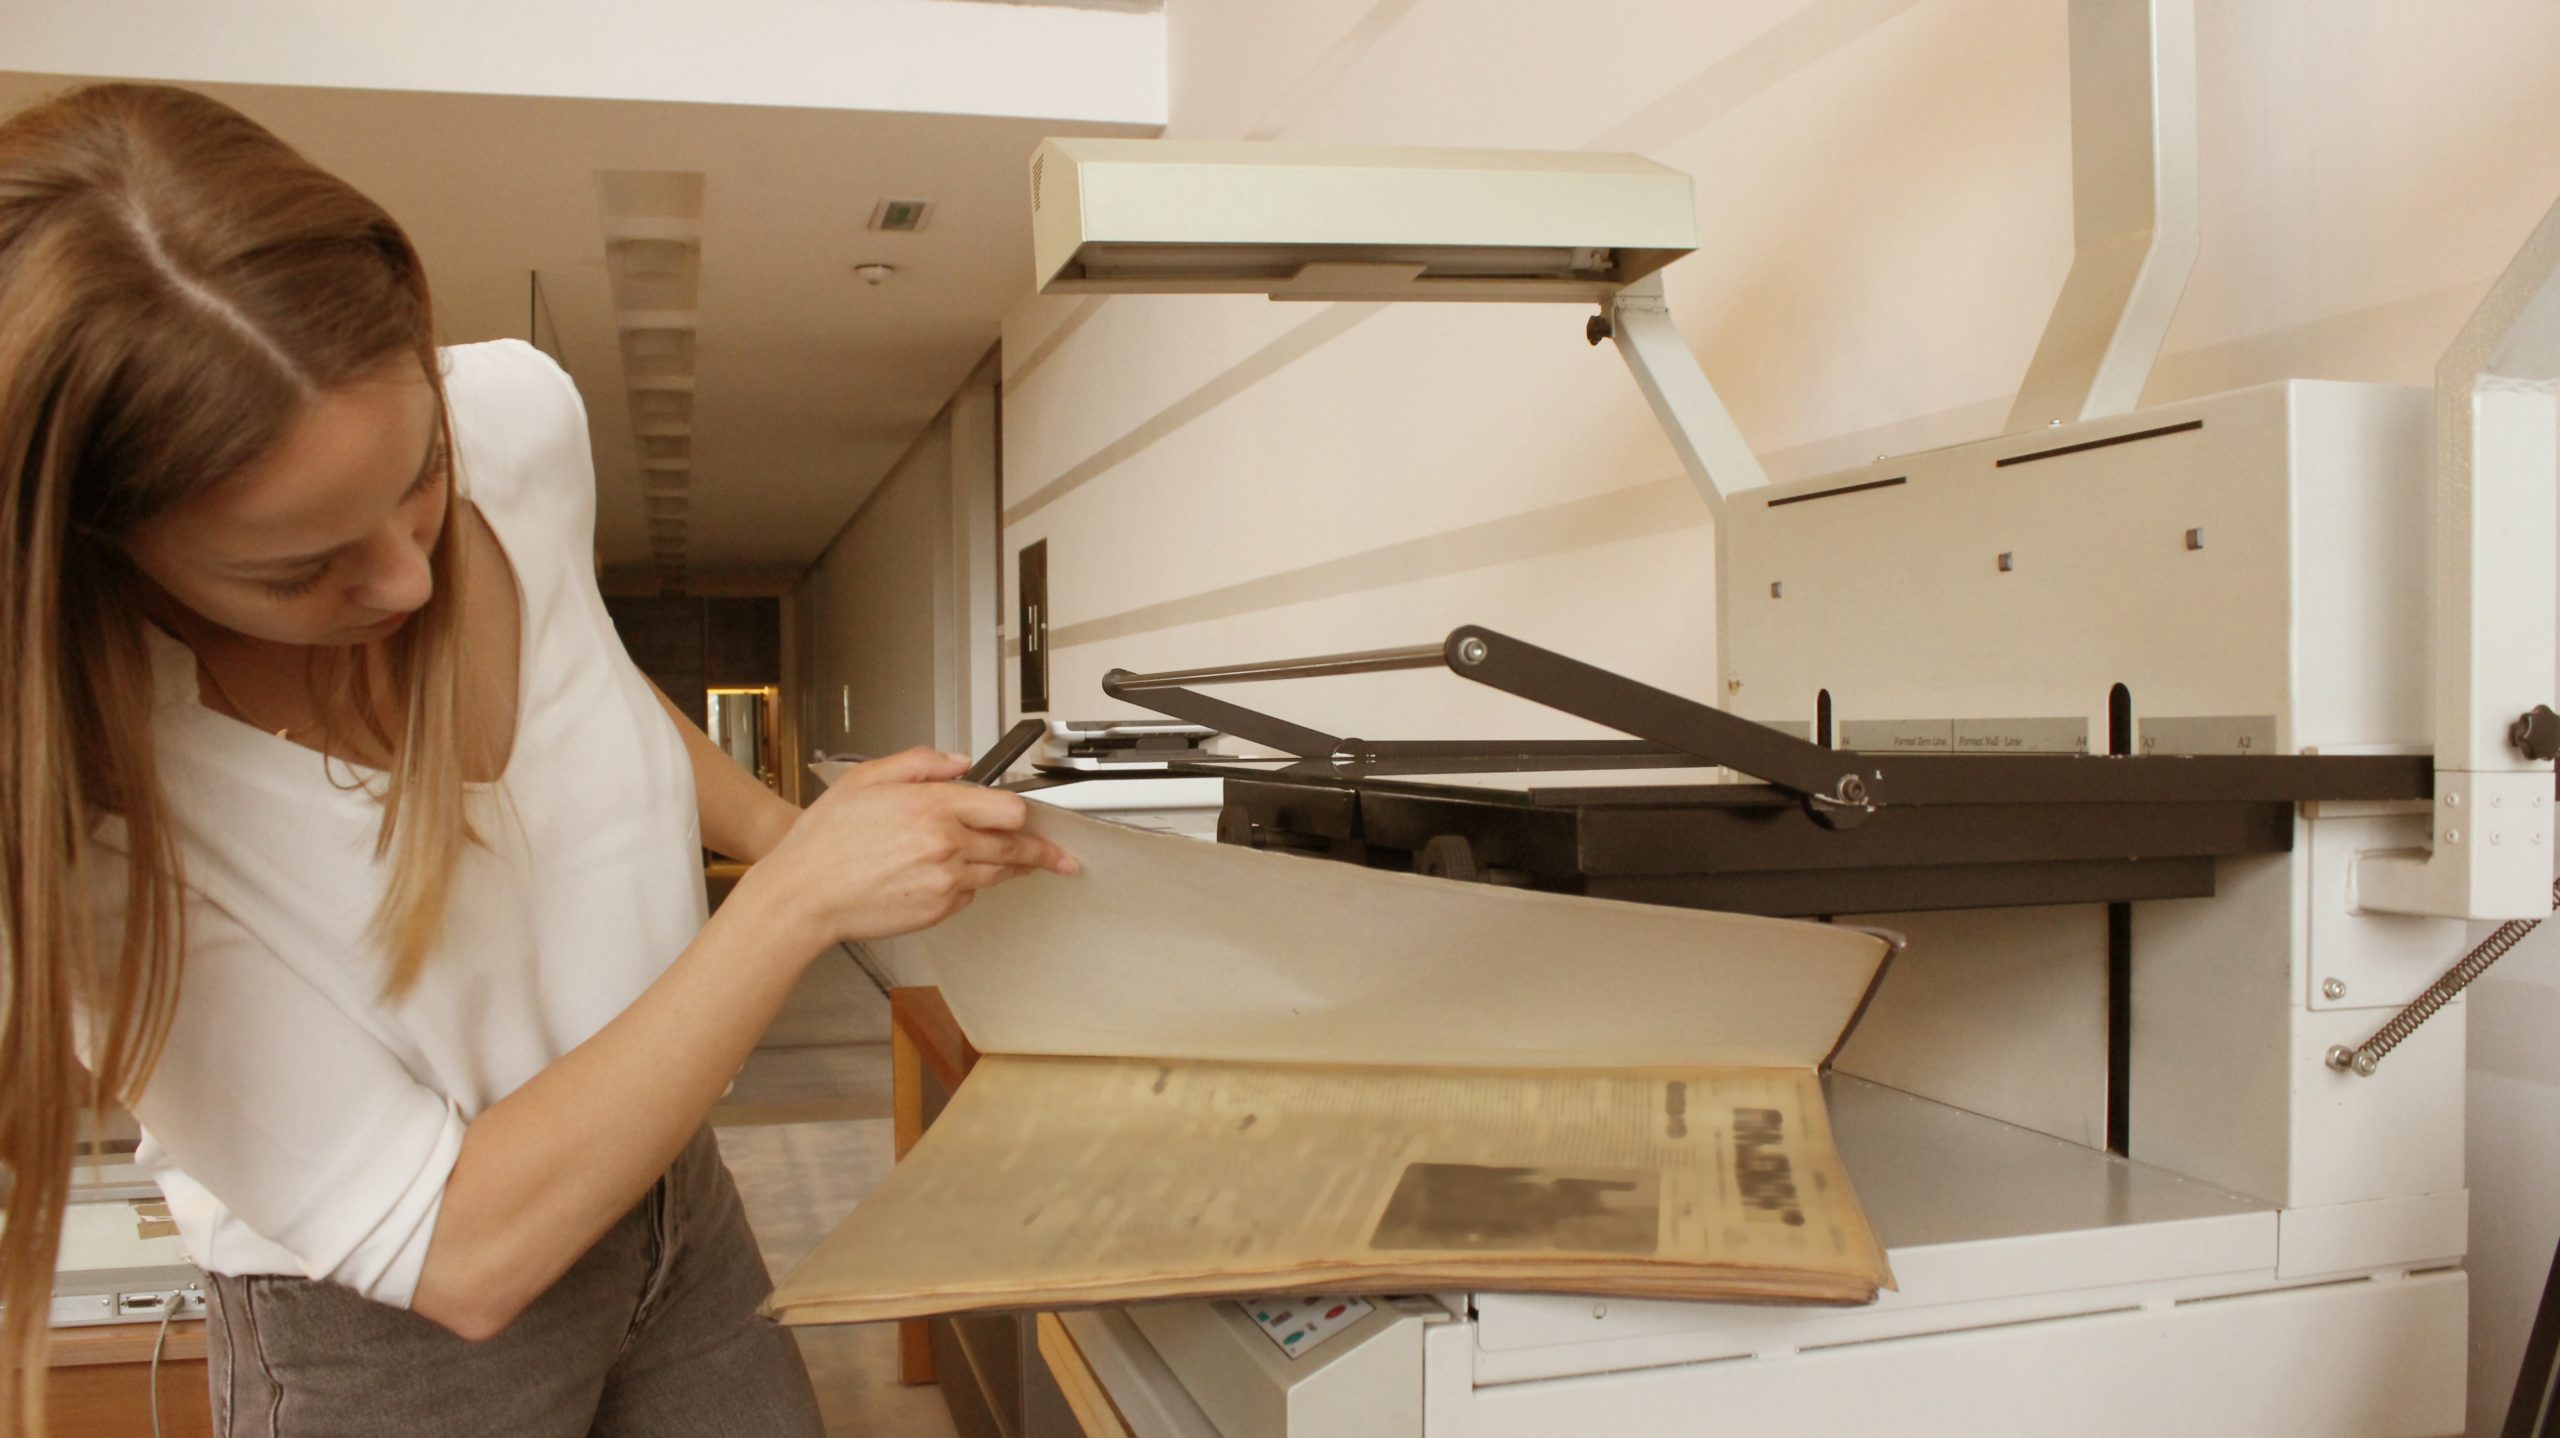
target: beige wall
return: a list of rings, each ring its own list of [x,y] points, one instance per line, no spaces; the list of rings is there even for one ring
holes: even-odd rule
[[[1793,7],[1621,2],[1610,25],[1555,25],[1551,6],[1429,0],[1285,5],[1175,2],[1173,135],[1638,149],[1696,175],[1707,244],[1669,274],[1677,315],[1747,435],[1779,478],[1983,433],[2004,414],[2070,258],[2064,7],[2021,0],[1823,0]],[[1283,306],[1253,299],[1034,300],[1010,317],[1005,348],[1007,548],[1049,539],[1054,691],[1065,714],[1111,712],[1096,687],[1102,670],[1423,639],[1467,619],[1552,637],[1674,688],[1703,693],[1712,576],[1705,518],[1614,356],[1583,346],[1576,308]],[[2461,6],[2459,23],[2405,4],[2260,0],[2200,7],[2205,248],[2149,397],[2156,401],[2291,374],[2421,381],[2461,316],[2560,184],[2560,11],[2519,1]],[[1388,677],[1301,689],[1276,700],[1380,733],[1389,725],[1457,732],[1552,723],[1417,679]]]
[[[1647,0],[1569,7],[1518,0],[1172,0],[1170,134],[1190,137],[1637,150],[1695,175],[1706,244],[1668,274],[1676,315],[1742,428],[1778,479],[1989,432],[2005,413],[2070,259],[2065,8],[2056,0],[1840,0],[1743,5]],[[1509,630],[1705,698],[1714,584],[1706,518],[1615,356],[1585,347],[1577,308],[1284,306],[1253,299],[1135,298],[1027,302],[1004,334],[1006,552],[1049,541],[1053,714],[1122,713],[1098,692],[1101,673],[1425,641],[1470,620]],[[2291,375],[2420,382],[2480,292],[2560,189],[2560,9],[2542,0],[2255,0],[2198,5],[2203,252],[2147,397],[2154,402]],[[2558,956],[2526,951],[2475,1004],[2475,1408],[2494,1419],[2560,1219]],[[1398,674],[1231,693],[1367,737],[1572,732],[1563,721],[1440,676]],[[1849,550],[1889,561],[1892,535],[1849,535]]]
[[[59,74],[516,95],[603,97],[952,114],[1094,118],[1152,124],[1161,114],[1163,27],[1159,16],[1134,8],[920,5],[898,0],[837,0],[825,5],[709,7],[683,0],[446,0],[430,13],[387,7],[240,6],[219,0],[145,0],[122,7],[110,22],[81,0],[15,0],[0,9],[0,54],[11,68]]]
[[[810,617],[810,712],[803,728],[805,742],[830,751],[877,755],[940,742],[935,682],[938,621],[935,582],[937,551],[947,546],[950,439],[947,421],[937,418],[814,567],[800,594]]]
[[[952,400],[832,542],[795,592],[806,697],[799,714],[804,748],[878,755],[920,744],[973,753],[991,742],[995,713],[995,407],[993,366],[983,366]]]

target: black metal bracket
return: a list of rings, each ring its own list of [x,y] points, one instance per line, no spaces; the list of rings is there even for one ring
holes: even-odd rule
[[[2193,756],[1889,754],[1835,750],[1479,626],[1461,626],[1440,644],[1153,674],[1114,670],[1103,680],[1106,694],[1349,773],[1411,771],[1414,762],[1445,758],[1450,769],[1488,767],[1462,760],[1498,757],[1502,768],[1581,767],[1575,759],[1637,767],[1687,761],[1745,773],[1799,804],[1824,829],[1849,829],[1886,805],[2075,803],[2266,802],[2423,799],[2432,793],[2431,759],[2423,755],[2247,755]],[[1637,743],[1614,741],[1368,741],[1331,735],[1200,694],[1190,686],[1442,667],[1456,675],[1630,735]]]
[[[1720,710],[1475,625],[1454,630],[1441,645],[1151,674],[1114,669],[1103,680],[1105,694],[1297,756],[1337,765],[1497,750],[1528,762],[1562,758],[1652,760],[1683,756],[1707,765],[1734,768],[1797,796],[1824,827],[1847,827],[1863,820],[1877,806],[1866,763]],[[1458,675],[1617,730],[1639,741],[1516,741],[1467,746],[1428,741],[1368,741],[1331,735],[1199,693],[1191,685],[1353,674],[1443,666]]]
[[[1148,707],[1157,712],[1303,758],[1327,758],[1339,751],[1344,742],[1341,738],[1297,725],[1263,712],[1213,698],[1182,686],[1152,687],[1143,692],[1123,687],[1131,680],[1145,677],[1116,667],[1105,675],[1101,685],[1107,697]]]
[[[1814,819],[1827,828],[1848,828],[1872,813],[1882,798],[1864,774],[1871,771],[1863,760],[1795,738],[1763,725],[1479,626],[1461,626],[1444,643],[1444,657],[1454,674],[1696,757],[1704,763],[1738,770],[1798,796]]]

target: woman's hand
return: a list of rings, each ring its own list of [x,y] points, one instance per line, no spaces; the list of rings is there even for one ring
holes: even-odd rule
[[[943,753],[918,745],[894,755],[862,761],[849,767],[827,786],[828,792],[885,783],[946,781],[957,779],[966,772],[972,762],[968,755]]]
[[[1050,842],[1024,831],[1031,808],[1018,794],[946,782],[965,771],[968,761],[922,748],[855,766],[805,811],[768,857],[749,871],[733,900],[755,890],[753,902],[782,904],[797,914],[817,949],[831,943],[891,936],[929,927],[966,907],[980,890],[1040,869],[1066,875],[1077,872],[1075,861]]]
[[[737,1073],[813,958],[834,942],[908,932],[949,917],[989,885],[1039,869],[1076,873],[1075,861],[1025,829],[1031,809],[1019,795],[945,782],[965,771],[967,761],[920,749],[860,766],[799,815],[766,858],[754,865],[684,953],[617,1018],[468,1123],[411,1303],[414,1311],[470,1339],[499,1332],[558,1279],[666,1168]]]

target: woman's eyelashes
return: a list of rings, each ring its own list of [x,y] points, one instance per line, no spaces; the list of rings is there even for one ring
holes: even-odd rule
[[[449,474],[449,465],[444,446],[439,443],[405,495],[404,500],[417,498],[443,482]]]
[[[257,581],[261,588],[277,601],[287,601],[305,596],[319,587],[334,565],[334,558],[318,563],[302,574],[286,578],[268,579]],[[439,489],[450,475],[443,448],[440,444],[434,455],[422,469],[403,498],[404,505]]]
[[[315,590],[327,576],[331,565],[324,563],[310,570],[307,574],[289,579],[259,581],[261,587],[271,596],[281,601],[299,598]]]

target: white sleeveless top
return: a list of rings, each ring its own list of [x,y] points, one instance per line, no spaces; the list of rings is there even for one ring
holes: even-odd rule
[[[155,738],[188,886],[182,995],[166,1050],[136,1110],[145,1136],[138,1160],[157,1177],[192,1258],[209,1272],[326,1278],[401,1307],[411,1300],[466,1123],[619,1015],[692,939],[706,915],[696,800],[685,746],[626,654],[603,606],[592,568],[595,482],[583,406],[568,376],[537,349],[511,340],[443,352],[461,488],[477,505],[511,561],[522,597],[521,698],[512,754],[500,784],[472,788],[472,820],[484,844],[465,848],[443,937],[411,992],[394,1003],[380,997],[385,958],[368,937],[388,869],[373,856],[381,812],[366,783],[376,777],[201,706],[193,654],[154,629]]]

